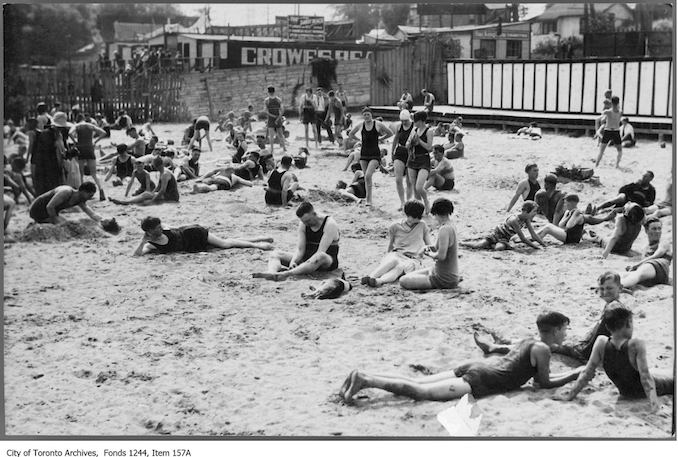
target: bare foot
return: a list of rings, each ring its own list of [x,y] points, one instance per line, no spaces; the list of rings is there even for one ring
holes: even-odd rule
[[[266,251],[269,251],[274,249],[274,246],[270,243],[262,242],[260,243],[256,243],[256,247],[259,249]]]
[[[474,332],[474,335],[473,335],[476,345],[482,350],[484,354],[488,354],[491,353],[491,343],[482,340],[478,332]]]
[[[367,285],[370,287],[374,288],[379,287],[375,278],[369,277],[367,280]]]
[[[352,372],[350,378],[350,385],[348,389],[344,394],[344,400],[348,403],[352,402],[352,397],[363,388],[364,380],[361,374],[357,371]]]
[[[275,281],[283,281],[287,278],[285,276],[278,273],[271,273],[265,272],[267,273],[254,273],[252,274],[252,278],[258,278]]]
[[[339,394],[343,399],[345,397],[344,396],[351,383],[351,379],[353,375],[357,370],[353,370],[346,378],[342,385],[340,389]]]

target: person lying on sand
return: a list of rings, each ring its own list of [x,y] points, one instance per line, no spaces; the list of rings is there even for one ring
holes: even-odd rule
[[[202,177],[197,179],[193,187],[192,193],[206,193],[219,190],[233,190],[239,185],[250,187],[254,184],[250,181],[242,178],[235,174],[235,169],[232,165],[223,167],[217,168],[209,172]]]
[[[446,401],[460,398],[466,394],[471,394],[477,398],[517,390],[530,379],[534,378],[535,384],[542,388],[560,387],[576,379],[582,368],[560,374],[550,374],[550,346],[562,343],[566,335],[569,318],[559,312],[548,312],[539,315],[536,322],[539,333],[539,339],[533,338],[524,339],[510,352],[503,357],[495,359],[491,362],[466,362],[452,370],[433,375],[416,378],[388,375],[374,375],[356,370],[352,371],[341,387],[340,394],[348,404],[358,392],[366,388],[376,388],[417,400]]]
[[[401,276],[415,271],[421,264],[421,260],[426,246],[431,244],[429,232],[427,224],[421,220],[425,209],[422,203],[414,199],[405,203],[404,208],[405,220],[392,224],[389,229],[389,242],[386,255],[375,270],[368,275],[361,278],[361,284],[367,285],[371,287],[378,287],[384,284],[396,282]]]
[[[590,357],[584,369],[581,373],[572,389],[557,393],[553,399],[570,401],[574,399],[583,388],[594,378],[597,368],[602,364],[605,373],[618,389],[621,396],[628,398],[648,398],[650,411],[656,413],[659,409],[658,396],[673,395],[675,388],[675,381],[673,376],[669,374],[661,375],[650,373],[645,341],[633,337],[633,314],[631,310],[623,308],[615,308],[605,312],[604,319],[605,325],[610,333],[610,337],[602,335],[597,337]]]
[[[180,165],[175,169],[174,174],[177,182],[194,179],[198,178],[200,169],[199,161],[201,153],[200,149],[195,146],[191,151],[189,156],[184,157]]]
[[[360,163],[356,162],[351,165],[351,170],[354,174],[353,179],[349,187],[345,182],[340,180],[337,184],[336,189],[341,195],[354,202],[359,202],[366,197],[365,176],[362,170]]]
[[[604,324],[604,318],[605,312],[611,309],[624,306],[619,300],[620,295],[622,288],[619,274],[609,271],[599,276],[598,281],[598,290],[600,298],[606,303],[599,318],[595,325],[589,330],[583,338],[574,343],[564,343],[551,347],[552,352],[565,355],[585,364],[590,356],[593,346],[597,338],[601,335],[611,336]],[[498,344],[484,341],[477,332],[474,335],[474,339],[478,347],[486,354],[496,353],[499,354],[507,354],[513,347],[509,344]]]
[[[199,225],[190,225],[177,228],[163,228],[159,218],[149,216],[142,220],[141,225],[144,235],[133,255],[138,256],[153,252],[164,254],[179,252],[200,252],[215,248],[221,249],[240,248],[252,248],[264,250],[272,250],[273,239],[269,237],[257,237],[245,239],[237,239],[233,238],[223,239],[209,233],[208,229]]]
[[[65,209],[78,206],[89,217],[96,222],[101,222],[102,218],[89,208],[86,203],[88,200],[92,199],[97,190],[96,185],[92,182],[88,181],[81,184],[77,190],[76,189],[66,185],[59,186],[39,196],[34,200],[29,209],[29,214],[32,219],[38,223],[46,223],[59,224],[67,221],[59,213]]]
[[[260,164],[260,156],[259,151],[252,151],[248,152],[243,163],[235,166],[234,174],[244,180],[250,181],[250,182],[257,178],[262,179],[264,178],[263,170]]]
[[[547,234],[552,236],[564,244],[578,244],[582,237],[584,230],[584,217],[577,207],[579,200],[578,194],[568,194],[563,198],[565,211],[557,225],[549,223],[536,232],[543,240]]]
[[[116,204],[124,205],[137,204],[146,204],[168,202],[179,202],[179,194],[176,179],[172,172],[165,168],[163,158],[156,155],[152,162],[153,166],[159,173],[159,181],[154,191],[150,192],[146,191],[137,196],[127,200],[119,200],[109,197],[110,201]]]
[[[662,243],[661,237],[662,233],[662,223],[660,219],[652,218],[646,218],[644,225],[648,240],[648,247],[643,260],[633,265],[627,266],[626,269],[629,273],[621,278],[621,283],[624,288],[630,288],[639,284],[646,287],[650,287],[659,284],[669,284],[669,278],[670,266],[672,259],[672,248],[670,238]]]
[[[533,140],[537,140],[542,138],[542,133],[541,128],[539,128],[536,122],[530,122],[529,126],[523,127],[519,129],[515,134],[519,137],[524,136],[529,138]]]
[[[433,153],[435,161],[434,166],[431,170],[424,186],[425,190],[432,186],[437,190],[446,191],[454,189],[455,182],[454,169],[450,160],[446,158],[442,145],[435,145],[433,149]]]
[[[448,289],[456,288],[461,280],[458,271],[457,238],[455,228],[451,221],[451,216],[454,210],[453,202],[443,197],[435,200],[431,208],[431,212],[439,226],[439,230],[435,246],[427,246],[423,253],[435,261],[434,267],[413,271],[400,278],[399,282],[402,287],[409,290]]]
[[[515,204],[522,195],[523,201],[534,201],[536,194],[541,188],[538,179],[539,170],[537,164],[528,164],[525,168],[525,173],[527,174],[527,178],[519,183],[517,187],[514,195],[507,207],[506,212],[510,212]]]
[[[641,230],[644,217],[644,211],[637,203],[629,202],[624,205],[623,212],[616,219],[614,232],[608,237],[604,238],[599,236],[593,231],[589,231],[590,240],[600,245],[603,249],[602,258],[606,259],[610,253],[627,255]],[[585,218],[587,224],[589,218]]]
[[[289,170],[292,164],[292,157],[286,155],[281,158],[280,163],[278,168],[273,170],[269,175],[265,192],[265,201],[267,205],[287,206],[295,196],[294,192],[298,189],[299,185],[296,175]]]
[[[535,231],[531,223],[538,210],[537,204],[533,201],[528,200],[523,203],[520,213],[514,214],[507,217],[504,222],[495,227],[483,240],[475,242],[461,242],[460,245],[466,247],[474,249],[493,249],[497,251],[511,249],[510,241],[515,234],[522,242],[535,249],[539,249],[539,246],[528,239],[523,232],[523,227],[527,227],[532,239],[546,248],[545,243]]]
[[[322,216],[317,214],[312,204],[308,202],[302,202],[295,212],[300,221],[298,229],[299,242],[297,250],[294,254],[280,251],[274,252],[269,261],[267,272],[251,274],[253,278],[260,278],[278,281],[283,280],[290,276],[308,274],[317,271],[331,271],[338,268],[338,262],[339,240],[340,236],[338,226],[334,219],[329,216]]]
[[[672,186],[673,188],[672,178],[670,178],[667,183],[666,194],[665,198],[660,202],[645,208],[646,217],[651,218],[659,218],[667,216],[672,215],[672,205],[673,195]]]
[[[620,188],[617,196],[604,202],[599,205],[589,205],[586,212],[595,215],[602,209],[611,208],[613,211],[620,212],[626,203],[633,202],[644,208],[649,207],[653,205],[656,197],[656,189],[650,184],[654,177],[654,172],[647,170],[639,180],[625,185]]]

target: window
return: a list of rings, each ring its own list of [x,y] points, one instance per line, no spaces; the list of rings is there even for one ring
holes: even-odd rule
[[[481,39],[480,44],[481,54],[486,58],[496,58],[496,40],[486,39]]]
[[[522,41],[518,40],[506,40],[506,57],[509,58],[522,59]]]
[[[542,34],[557,33],[557,21],[546,21],[542,23]]]

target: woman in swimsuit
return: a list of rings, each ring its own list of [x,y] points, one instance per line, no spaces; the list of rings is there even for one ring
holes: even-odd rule
[[[402,110],[400,113],[400,123],[397,128],[397,132],[392,145],[392,159],[396,183],[396,187],[401,204],[398,211],[402,210],[406,201],[412,198],[413,191],[412,184],[409,179],[406,166],[409,154],[409,150],[405,145],[413,129],[413,124],[409,110]],[[405,178],[406,188],[403,185],[403,178]]]
[[[565,212],[558,225],[548,224],[542,228],[537,232],[540,237],[544,238],[545,235],[550,235],[565,244],[577,244],[581,239],[583,234],[584,220],[583,214],[576,208],[579,201],[578,195],[574,194],[569,194],[564,197]]]
[[[110,169],[104,180],[106,183],[112,176],[114,172],[116,175],[116,179],[113,183],[114,186],[122,184],[122,180],[127,177],[132,177],[134,170],[134,159],[127,153],[128,148],[126,144],[119,144],[117,147],[117,156],[114,160]]]
[[[372,203],[372,180],[374,172],[379,166],[381,162],[381,154],[379,146],[379,142],[393,136],[393,132],[381,122],[373,119],[371,110],[365,107],[362,112],[364,121],[353,128],[349,134],[349,137],[357,141],[356,133],[361,130],[361,147],[360,162],[362,170],[365,175],[366,199],[366,203],[369,207]]]
[[[233,190],[236,186],[241,185],[252,187],[253,183],[250,181],[242,178],[235,174],[235,168],[231,166],[226,166],[214,170],[197,179],[193,187],[192,193],[206,193],[219,190]]]
[[[426,126],[427,114],[425,111],[420,111],[414,114],[414,127],[405,145],[409,152],[407,163],[407,169],[408,179],[414,188],[414,195],[415,199],[423,201],[425,208],[425,214],[429,213],[429,204],[425,187],[426,182],[429,176],[431,166],[430,153],[433,148],[433,144],[434,132]]]
[[[648,218],[644,224],[649,244],[646,253],[646,258],[636,264],[627,267],[626,270],[630,273],[621,278],[622,287],[630,288],[639,284],[648,287],[659,284],[669,284],[669,277],[670,265],[672,258],[672,248],[670,242],[661,243],[662,227],[662,223],[660,219],[652,218]]]
[[[145,232],[141,242],[133,254],[138,256],[153,252],[164,254],[178,252],[200,252],[215,248],[219,249],[242,248],[254,248],[268,251],[273,249],[272,243],[274,239],[267,237],[259,237],[244,239],[223,239],[209,233],[208,229],[198,225],[183,226],[175,229],[164,229],[159,218],[155,217],[146,217],[141,223],[141,228]]]

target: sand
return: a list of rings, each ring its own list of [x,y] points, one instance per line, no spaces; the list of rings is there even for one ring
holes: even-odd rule
[[[335,150],[313,151],[307,168],[296,172],[321,213],[333,215],[341,229],[340,265],[355,288],[337,300],[306,300],[300,295],[321,280],[304,278],[280,283],[250,279],[251,272],[265,270],[267,253],[249,249],[135,258],[131,255],[141,238],[140,219],[153,214],[170,226],[199,223],[221,236],[272,235],[279,249],[294,250],[297,222],[293,210],[264,207],[262,185],[233,191],[191,195],[190,184],[180,184],[180,204],[149,207],[123,207],[93,200],[89,205],[103,217],[115,217],[123,230],[116,236],[107,234],[49,242],[20,240],[29,220],[25,203],[18,207],[8,233],[19,242],[5,245],[4,286],[4,336],[6,433],[10,435],[144,435],[449,436],[435,416],[457,402],[417,402],[372,389],[361,392],[354,406],[344,405],[335,394],[351,369],[419,376],[421,371],[440,372],[464,360],[482,358],[472,339],[473,330],[490,331],[513,340],[535,334],[535,316],[546,307],[571,316],[570,336],[581,336],[592,325],[603,307],[593,288],[597,276],[606,270],[622,271],[632,260],[614,255],[602,261],[599,248],[587,243],[563,248],[551,240],[549,249],[535,252],[524,249],[499,254],[461,249],[460,268],[464,279],[461,290],[412,293],[392,284],[373,291],[355,280],[375,267],[387,248],[387,226],[400,218],[393,177],[375,174],[375,203],[379,210],[337,201],[330,192],[338,179],[351,180]],[[536,390],[529,382],[522,390],[477,400],[482,414],[479,436],[636,437],[668,437],[671,432],[672,397],[661,397],[661,413],[648,415],[646,401],[622,401],[602,370],[574,403],[551,401],[554,390]],[[460,239],[478,238],[506,216],[503,212],[527,162],[538,162],[542,176],[560,163],[590,165],[596,153],[592,139],[547,133],[541,141],[516,140],[500,130],[468,128],[465,159],[454,161],[457,190],[430,194],[452,198],[456,206],[454,218]],[[598,174],[602,185],[567,183],[560,188],[579,193],[583,205],[614,195],[620,185],[638,179],[645,169],[654,170],[658,199],[662,199],[671,168],[671,143],[664,149],[648,138],[624,153],[621,170],[613,169],[615,150],[608,150]],[[647,341],[650,369],[672,370],[674,362],[673,287],[659,286],[621,297],[636,312],[635,335]],[[204,172],[228,156],[221,142],[215,142],[215,152],[202,154]],[[180,141],[184,125],[159,124],[154,130],[162,137]],[[552,364],[555,373],[572,367],[571,360],[555,355]],[[108,184],[104,187],[110,196],[121,198],[125,189]],[[634,248],[641,253],[648,241],[642,232]],[[672,236],[671,218],[665,218],[665,236]],[[293,120],[291,139],[304,132]],[[75,222],[86,215],[76,212],[63,215]],[[600,234],[612,231],[609,223],[595,228]],[[113,140],[122,140],[122,132],[114,132]],[[294,139],[291,151],[302,145]]]

